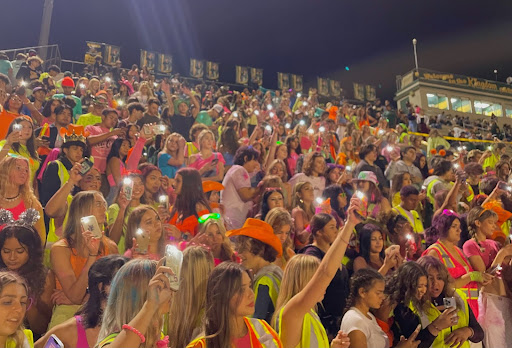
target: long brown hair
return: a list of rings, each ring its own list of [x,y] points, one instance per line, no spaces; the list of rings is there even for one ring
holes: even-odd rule
[[[207,348],[223,348],[232,347],[230,327],[230,320],[233,316],[232,309],[230,302],[233,297],[242,295],[242,277],[244,272],[248,272],[244,267],[236,263],[230,262],[223,262],[213,270],[208,280],[206,296],[205,329],[205,339]]]
[[[139,227],[144,214],[149,211],[153,211],[156,215],[157,219],[160,219],[158,213],[152,206],[146,205],[140,205],[133,210],[130,214],[126,225],[125,246],[125,250],[130,250],[133,246],[133,240],[136,231]],[[165,234],[162,229],[161,236],[159,240],[158,246],[158,250],[155,254],[163,255],[165,246]]]
[[[201,178],[198,171],[193,168],[182,168],[176,172],[176,176],[180,175],[182,179],[182,185],[180,193],[176,196],[176,202],[171,211],[171,217],[176,213],[183,216],[183,219],[193,215],[199,217],[196,210],[196,205],[199,203],[205,206],[210,213],[212,211],[208,201],[203,191]]]

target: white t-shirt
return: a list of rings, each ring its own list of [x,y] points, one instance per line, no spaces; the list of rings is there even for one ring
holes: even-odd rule
[[[372,318],[370,319],[362,313],[356,307],[351,307],[343,317],[340,329],[345,333],[348,334],[353,331],[358,330],[362,332],[366,337],[367,347],[376,348],[389,348],[389,341],[388,337],[378,324],[375,317],[370,313],[367,314]]]
[[[222,183],[225,188],[221,192],[221,202],[224,206],[225,213],[224,216],[227,224],[228,230],[241,228],[246,219],[248,213],[252,206],[252,201],[244,202],[243,201],[237,191],[242,188],[251,187],[251,183],[249,174],[243,166],[237,165],[233,165],[226,174]]]

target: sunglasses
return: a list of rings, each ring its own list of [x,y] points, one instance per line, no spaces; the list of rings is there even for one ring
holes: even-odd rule
[[[198,219],[198,221],[201,225],[202,224],[211,219],[215,220],[219,220],[221,216],[219,213],[211,213],[203,215]]]

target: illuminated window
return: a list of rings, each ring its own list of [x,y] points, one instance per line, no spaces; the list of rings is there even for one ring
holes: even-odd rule
[[[472,111],[471,101],[468,98],[452,97],[450,99],[452,107],[452,110],[465,113],[471,113]]]
[[[476,114],[480,114],[488,116],[494,115],[499,117],[503,116],[502,107],[500,104],[495,104],[490,102],[474,100],[474,106],[475,112]]]
[[[426,94],[428,103],[428,107],[435,108],[443,110],[447,110],[449,109],[448,102],[448,98],[444,95],[438,94],[428,93]]]
[[[506,117],[511,118],[512,118],[512,106],[507,105],[506,107],[505,105],[505,113]]]

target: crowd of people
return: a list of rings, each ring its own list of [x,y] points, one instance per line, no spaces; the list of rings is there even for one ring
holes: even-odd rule
[[[506,133],[497,129],[495,119],[471,121],[442,114],[430,118],[419,108],[410,104],[406,110],[396,110],[390,101],[359,104],[321,98],[313,88],[306,92],[253,89],[236,90],[207,83],[192,84],[178,76],[158,79],[144,68],[123,69],[120,62],[106,70],[99,60],[82,74],[63,72],[55,65],[42,70],[42,60],[34,53],[20,54],[0,78],[0,347],[157,347],[190,348],[263,347],[404,348],[427,347],[506,347],[512,336],[512,246],[509,238],[512,215],[511,157],[507,154]],[[460,125],[459,141],[443,137],[452,131]]]

